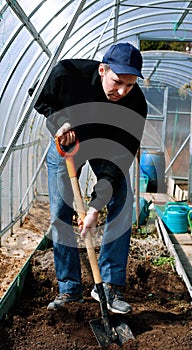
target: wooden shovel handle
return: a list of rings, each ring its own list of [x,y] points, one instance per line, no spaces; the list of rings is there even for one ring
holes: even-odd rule
[[[61,149],[59,141],[59,137],[58,136],[55,140],[57,150],[61,156],[65,157],[66,161],[66,164],[71,183],[72,188],[78,216],[83,221],[84,221],[86,214],[82,198],[76,173],[76,170],[73,157],[77,152],[79,148],[79,144],[78,140],[76,140],[76,144],[72,152],[65,152]],[[89,260],[91,267],[95,284],[103,283],[102,282],[102,281],[98,265],[97,259],[94,248],[92,238],[90,232],[88,232],[85,238],[85,243]]]
[[[88,231],[84,240],[93,276],[94,282],[96,284],[97,290],[99,295],[102,320],[106,334],[112,341],[116,340],[118,336],[115,330],[109,323],[107,306],[107,302],[105,294],[101,276],[97,259],[93,243],[92,237],[89,231]],[[55,143],[56,141],[56,146],[58,151],[61,156],[65,157],[66,161],[66,164],[72,187],[74,198],[76,205],[77,214],[82,221],[84,221],[86,214],[83,201],[82,199],[78,181],[76,174],[75,163],[74,165],[73,155],[78,151],[79,147],[79,143],[77,140],[75,147],[72,152],[67,153],[62,151],[59,142],[59,138],[56,138]]]

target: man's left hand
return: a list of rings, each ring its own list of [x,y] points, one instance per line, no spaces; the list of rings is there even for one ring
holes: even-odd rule
[[[90,207],[88,211],[84,220],[84,222],[80,217],[78,220],[78,225],[81,232],[81,238],[85,238],[88,231],[92,234],[91,235],[95,233],[96,229],[97,222],[98,216],[98,212],[95,208],[91,207]]]

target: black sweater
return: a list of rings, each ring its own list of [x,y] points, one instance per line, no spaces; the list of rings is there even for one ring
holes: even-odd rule
[[[66,121],[70,122],[80,142],[80,150],[75,158],[78,169],[88,159],[95,172],[95,164],[97,168],[96,175],[98,179],[107,179],[113,186],[118,185],[118,181],[121,176],[128,171],[139,146],[142,136],[145,121],[147,113],[147,106],[145,98],[140,88],[137,83],[129,93],[117,102],[112,102],[107,99],[103,90],[100,77],[98,73],[98,67],[100,62],[91,60],[75,59],[68,59],[59,62],[53,69],[43,89],[35,106],[36,110],[47,118],[47,126],[53,137],[60,126]],[[105,191],[101,184],[93,194],[94,203],[90,204],[99,209],[105,205],[106,198]]]

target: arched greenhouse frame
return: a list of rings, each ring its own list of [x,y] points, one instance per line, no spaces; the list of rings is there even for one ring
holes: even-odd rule
[[[192,114],[192,1],[162,0],[157,1],[151,0],[33,0],[0,0],[0,119],[1,123],[0,146],[0,242],[4,235],[13,233],[15,228],[21,225],[36,202],[49,203],[46,157],[50,142],[51,136],[47,129],[44,116],[37,113],[34,106],[52,69],[59,60],[67,58],[77,58],[101,60],[106,50],[114,43],[129,42],[141,50],[143,61],[142,73],[145,79],[138,78],[138,83],[147,99],[148,113],[140,150],[141,154],[145,150],[162,153],[166,164],[163,170],[164,194],[172,196],[176,201],[192,203]],[[135,186],[137,167],[136,160],[131,170],[132,185]],[[156,43],[164,43],[163,49],[155,49]],[[186,279],[185,281],[192,295],[190,282]],[[169,43],[175,43],[176,49],[170,49]],[[82,182],[87,183],[88,170]],[[185,184],[184,191],[176,184]],[[32,97],[28,92],[34,86]],[[150,44],[150,49],[145,49],[145,44]],[[52,230],[50,226],[46,234]]]

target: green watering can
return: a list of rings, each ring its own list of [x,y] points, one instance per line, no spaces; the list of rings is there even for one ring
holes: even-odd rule
[[[192,230],[192,226],[191,217],[192,210],[190,208],[186,203],[182,202],[167,202],[165,206],[165,211],[162,218],[163,221],[171,232],[174,233],[186,233],[188,230],[188,226],[189,224],[191,230]]]
[[[192,210],[189,210],[188,213],[188,221],[190,228],[191,236],[192,234]]]
[[[139,199],[140,214],[139,215],[139,223],[142,225],[144,225],[146,221],[147,217],[148,217],[150,212],[149,207],[152,202],[153,201],[149,201],[149,203],[145,198],[141,197]],[[135,224],[136,224],[136,203],[134,200],[133,208],[132,223]]]

